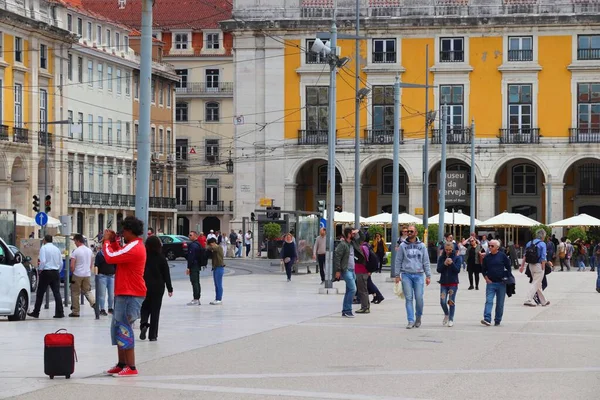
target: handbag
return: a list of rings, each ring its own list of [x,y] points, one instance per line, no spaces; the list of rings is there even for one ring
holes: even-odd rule
[[[284,263],[288,263],[292,260],[291,259],[290,257],[286,257],[285,259],[284,257]]]
[[[545,275],[549,275],[548,274],[552,273],[553,269],[550,265],[546,263],[545,266]]]
[[[404,299],[405,297],[403,290],[402,284],[401,282],[399,283],[395,283],[394,288],[394,294],[400,298],[400,299]]]

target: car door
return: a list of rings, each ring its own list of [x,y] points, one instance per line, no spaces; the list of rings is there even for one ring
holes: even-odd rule
[[[9,256],[8,248],[0,241],[0,313],[4,314],[10,311],[11,306],[15,300],[11,298],[14,280],[14,269],[12,265],[9,265]]]
[[[174,247],[173,240],[170,236],[160,235],[159,237],[161,240],[163,244],[163,255],[167,256],[168,251],[171,250],[175,251]]]

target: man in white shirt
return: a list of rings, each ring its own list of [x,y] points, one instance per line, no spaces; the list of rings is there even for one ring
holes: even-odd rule
[[[84,245],[85,239],[81,234],[76,234],[73,239],[77,248],[71,253],[70,268],[72,275],[71,293],[72,303],[72,312],[68,317],[80,317],[80,294],[83,293],[93,309],[95,302],[94,296],[91,293],[91,275],[94,265],[94,259],[92,251],[88,247]]]
[[[51,234],[44,237],[43,245],[40,250],[39,257],[39,280],[36,295],[36,300],[34,308],[32,312],[27,314],[31,317],[38,318],[44,296],[49,285],[53,293],[55,301],[55,313],[54,318],[64,318],[64,313],[62,301],[60,293],[60,277],[59,272],[62,267],[62,255],[59,249],[53,243],[53,238]]]
[[[252,233],[249,229],[248,231],[244,237],[244,241],[246,249],[246,259],[249,255],[251,250],[252,237]]]
[[[207,237],[207,241],[211,239],[212,238],[217,239],[217,237],[214,232],[213,230],[210,230],[208,235]]]

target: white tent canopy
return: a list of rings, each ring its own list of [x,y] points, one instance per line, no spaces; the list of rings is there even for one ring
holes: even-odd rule
[[[553,227],[563,227],[584,226],[600,226],[600,220],[587,214],[583,213],[563,220],[552,223],[548,226]]]
[[[392,221],[392,213],[382,213],[366,218],[365,219],[364,224],[369,225],[391,225]],[[398,224],[422,224],[422,220],[415,216],[405,213],[400,213],[398,216]]]
[[[48,216],[48,222],[46,226],[50,228],[54,228],[61,227],[62,225],[62,223],[57,219],[50,216]]]
[[[34,219],[30,217],[21,214],[17,214],[16,222],[17,226],[36,226],[36,223]]]
[[[337,223],[354,223],[355,221],[355,214],[350,212],[336,212],[338,211],[334,212],[334,222]],[[364,217],[360,217],[360,223],[364,223],[366,219]],[[327,216],[327,211],[325,211],[324,213],[324,217],[326,220]]]
[[[491,227],[530,227],[540,225],[540,222],[534,220],[530,218],[517,213],[504,212],[478,224],[476,226]]]
[[[450,212],[445,212],[444,217],[444,223],[447,225],[453,225],[470,226],[470,216],[459,212],[452,213]],[[429,217],[428,222],[430,224],[439,224],[439,214]],[[475,219],[475,225],[481,224],[481,221]]]

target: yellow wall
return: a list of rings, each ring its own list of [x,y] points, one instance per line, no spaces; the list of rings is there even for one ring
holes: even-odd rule
[[[14,83],[13,76],[14,76],[12,68],[5,68],[4,73],[3,89],[4,93],[3,100],[3,124],[6,125],[13,126],[14,116],[14,90],[11,88]],[[3,43],[4,56],[4,61],[11,65],[14,63],[14,36],[6,34],[4,34]]]
[[[490,138],[497,137],[502,124],[502,75],[497,69],[502,63],[503,37],[470,37],[469,42],[470,52],[469,61],[474,70],[470,74],[470,105],[469,116],[476,120],[476,135],[480,138],[486,137]],[[465,125],[470,125],[470,121],[464,121]]]
[[[425,50],[427,45],[429,45],[429,59],[430,67],[434,65],[434,38],[427,38],[425,39],[402,39],[402,66],[407,70],[401,75],[402,82],[407,83],[425,84]],[[421,89],[402,89],[402,93],[401,102],[404,106],[401,111],[401,126],[404,131],[404,139],[419,138],[423,138],[424,134],[424,118],[421,116],[412,117],[411,113],[423,113],[425,106],[425,90]],[[429,92],[429,109],[438,109],[434,103],[433,89]],[[433,74],[430,72],[429,83],[433,85]]]
[[[540,134],[545,137],[563,137],[567,135],[571,124],[572,109],[571,104],[572,99],[571,88],[571,73],[566,67],[572,63],[572,36],[542,36],[538,38],[539,54],[539,63],[543,67],[538,76],[539,83],[538,108],[538,125],[540,129]]]
[[[296,71],[300,67],[301,57],[304,53],[297,50],[302,43],[298,40],[286,40],[286,46],[284,46],[285,62],[285,73],[284,71],[285,83],[284,90],[285,102],[284,135],[285,139],[294,139],[298,137],[298,131],[301,127],[301,120],[305,115],[304,110],[301,109],[300,78]],[[297,112],[292,112],[295,110],[300,110]]]
[[[24,75],[23,90],[23,115],[24,127],[31,130],[33,126],[30,122],[32,121],[31,108],[31,90],[40,90],[37,88],[30,88],[26,86],[31,86],[31,73],[27,71]],[[37,51],[32,53],[29,41],[23,38],[23,42],[24,56],[23,60],[26,67],[31,67],[30,59],[33,53],[36,57],[39,53]],[[29,136],[32,143],[34,139],[37,140],[33,135],[33,131],[30,131]],[[36,114],[36,122],[40,116]],[[36,110],[39,110],[39,105],[36,105]],[[47,100],[51,102],[51,99]]]

